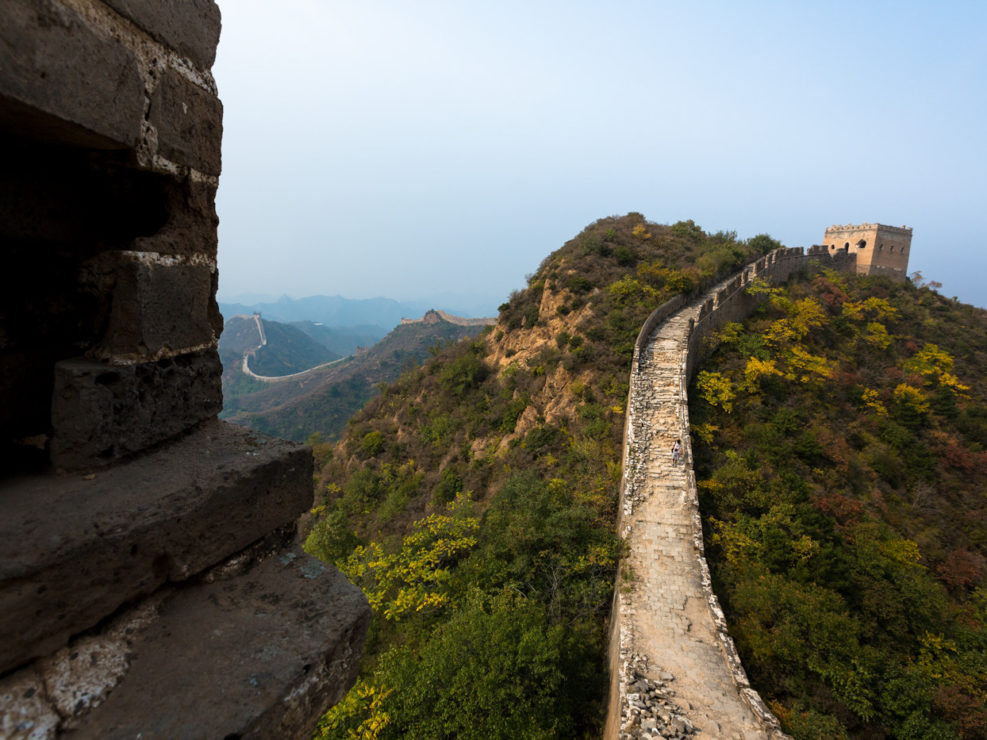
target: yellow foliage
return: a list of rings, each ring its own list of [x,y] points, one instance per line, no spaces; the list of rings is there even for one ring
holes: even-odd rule
[[[809,297],[796,301],[791,311],[791,318],[794,326],[800,338],[804,337],[811,329],[821,327],[825,324],[826,320],[825,310],[819,302]]]
[[[351,729],[346,735],[354,740],[376,740],[383,729],[390,724],[390,716],[381,709],[384,700],[394,689],[384,690],[361,679],[338,704],[333,707],[322,717],[313,740],[328,740],[338,736],[339,729],[350,717],[365,716],[355,731]]]
[[[753,393],[757,390],[759,379],[764,376],[781,376],[782,372],[776,367],[774,360],[762,360],[753,356],[748,359],[744,374],[745,378],[744,385],[747,391]]]
[[[842,315],[849,319],[860,320],[867,316],[881,320],[895,320],[898,316],[898,311],[884,298],[870,297],[863,301],[847,301],[842,304]]]
[[[820,551],[820,544],[808,536],[803,534],[800,538],[792,542],[792,548],[798,562],[806,562],[812,557]]]
[[[911,386],[906,383],[901,383],[895,389],[893,393],[893,399],[897,402],[909,407],[917,414],[925,414],[929,409],[929,403],[920,390]]]
[[[918,660],[918,665],[921,671],[928,677],[938,681],[943,679],[955,669],[951,655],[955,655],[958,651],[955,643],[947,639],[941,634],[933,634],[927,631],[919,640],[921,647]]]
[[[736,322],[726,322],[717,334],[718,341],[727,344],[735,341],[744,334],[743,324]]]
[[[757,277],[749,285],[745,291],[750,295],[758,295],[777,296],[781,294],[783,288],[773,287],[766,281]]]
[[[650,298],[656,298],[659,292],[649,285],[642,283],[636,279],[626,275],[609,285],[607,289],[611,296],[620,299],[625,299],[633,297]]]
[[[798,339],[796,330],[790,319],[784,318],[773,321],[763,334],[765,338],[770,344],[779,345],[787,344]]]
[[[804,337],[814,328],[822,327],[826,321],[825,309],[814,299],[805,298],[794,302],[785,300],[783,305],[777,306],[786,312],[787,317],[774,321],[763,334],[769,343],[777,345],[787,345]]]
[[[713,528],[712,543],[719,546],[723,551],[728,565],[732,567],[746,568],[749,562],[757,561],[763,548],[761,544],[728,522],[724,522],[711,517],[710,521]]]
[[[633,227],[632,234],[637,237],[643,239],[648,239],[652,236],[647,230],[644,224],[639,223]]]
[[[822,356],[813,355],[800,346],[795,344],[791,349],[787,358],[789,370],[785,375],[786,379],[793,380],[797,379],[806,384],[814,379],[829,379],[839,364]]]
[[[891,343],[892,339],[883,324],[876,322],[871,322],[867,324],[867,332],[865,335],[865,339],[868,343],[873,345],[881,350],[886,350]]]
[[[912,540],[904,539],[891,539],[884,541],[881,545],[881,550],[884,555],[890,559],[900,563],[911,565],[919,565],[920,557],[920,553],[918,544]]]
[[[729,378],[719,373],[703,371],[697,376],[697,386],[702,396],[709,404],[714,406],[718,405],[728,413],[732,412],[732,400],[736,397]]]
[[[911,358],[905,362],[904,369],[908,372],[922,375],[930,385],[934,382],[951,389],[958,395],[965,395],[969,387],[960,383],[958,378],[952,372],[954,360],[950,354],[936,345],[929,343]]]
[[[450,575],[448,565],[476,545],[479,520],[473,517],[456,515],[457,510],[469,503],[462,495],[450,507],[451,515],[432,514],[415,523],[413,530],[404,540],[398,552],[388,553],[376,542],[355,548],[342,568],[348,577],[362,587],[372,608],[386,619],[396,621],[406,614],[444,607],[449,603],[442,590]]]
[[[714,434],[720,430],[718,426],[708,423],[697,425],[690,428],[702,442],[708,445],[712,444],[714,438]]]
[[[864,389],[861,399],[865,406],[873,410],[878,414],[884,416],[888,415],[887,409],[880,400],[878,392],[872,389]]]

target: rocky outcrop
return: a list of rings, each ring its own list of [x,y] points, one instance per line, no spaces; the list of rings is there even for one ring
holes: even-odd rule
[[[494,326],[497,322],[497,317],[487,317],[473,318],[461,317],[450,314],[442,310],[429,309],[420,319],[401,318],[401,325],[421,323],[434,324],[443,321],[460,326]]]
[[[304,555],[295,544],[295,521],[312,503],[312,450],[215,421],[222,404],[217,338],[223,327],[215,299],[217,282],[215,193],[221,166],[222,109],[210,71],[221,26],[213,0],[8,0],[0,27],[0,232],[6,262],[0,276],[0,736],[5,738],[92,737],[309,737],[316,718],[352,685],[371,612],[363,595],[335,570]]]

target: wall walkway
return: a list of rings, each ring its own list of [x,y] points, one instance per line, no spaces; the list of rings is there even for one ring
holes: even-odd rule
[[[817,270],[822,264],[843,270],[854,261],[845,257],[832,258],[815,250],[783,249],[771,253],[720,284],[689,305],[680,297],[657,309],[643,327],[635,351],[630,381],[619,526],[628,550],[617,585],[610,643],[611,691],[605,738],[683,737],[696,735],[727,740],[784,738],[777,721],[749,684],[712,587],[705,557],[695,478],[691,462],[687,385],[706,348],[705,337],[724,323],[744,318],[758,303],[746,290],[754,278],[780,283],[802,269]],[[682,439],[685,460],[674,465],[669,451],[676,439]]]

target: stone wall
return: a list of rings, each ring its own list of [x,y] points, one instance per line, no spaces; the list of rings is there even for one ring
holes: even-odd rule
[[[312,503],[312,452],[304,446],[265,438],[216,421],[222,402],[217,340],[223,324],[217,305],[217,222],[214,200],[221,168],[222,108],[211,72],[220,31],[220,11],[212,0],[4,0],[0,23],[0,238],[4,263],[0,283],[0,737],[39,738],[70,732],[80,737],[305,736],[327,704],[338,699],[353,680],[370,612],[363,595],[332,569],[305,556],[294,543],[294,522]]]
[[[624,738],[701,736],[746,739],[784,737],[776,720],[748,682],[712,586],[705,556],[695,476],[691,466],[687,389],[689,379],[711,348],[713,333],[728,321],[740,321],[752,311],[759,299],[746,291],[755,279],[779,284],[798,274],[810,274],[824,266],[852,272],[856,257],[845,252],[831,257],[826,249],[814,248],[807,253],[800,249],[780,249],[758,260],[689,303],[680,297],[658,308],[643,326],[634,350],[626,424],[618,529],[628,547],[616,588],[610,639],[611,691],[605,738]],[[675,464],[668,451],[676,438],[684,443],[684,464]]]

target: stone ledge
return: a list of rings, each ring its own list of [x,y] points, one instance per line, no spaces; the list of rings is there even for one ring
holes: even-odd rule
[[[208,422],[184,438],[144,456],[94,475],[69,477],[33,476],[3,482],[0,489],[0,673],[62,647],[71,636],[91,627],[131,599],[150,593],[167,580],[180,581],[205,569],[281,527],[290,524],[312,504],[312,457],[307,446],[263,437],[224,422]]]
[[[115,618],[97,632],[80,638],[62,651],[0,681],[0,730],[9,738],[46,737],[59,730],[80,738],[309,738],[316,721],[329,705],[338,701],[354,681],[371,612],[365,598],[341,573],[293,548],[242,554],[186,586],[167,588]]]

